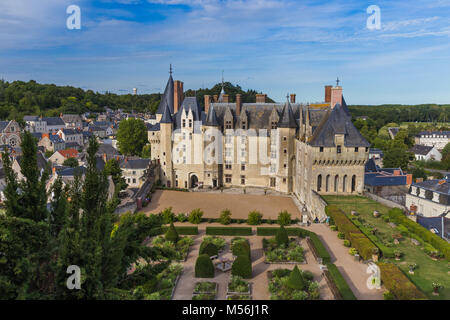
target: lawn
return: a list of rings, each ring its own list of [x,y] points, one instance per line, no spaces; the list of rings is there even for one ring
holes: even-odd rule
[[[423,246],[417,246],[411,243],[410,239],[406,237],[397,245],[394,245],[394,249],[402,252],[403,256],[399,262],[393,258],[389,259],[383,258],[383,260],[396,264],[421,291],[430,299],[441,299],[450,300],[450,278],[449,274],[450,268],[450,263],[444,259],[437,261],[431,259],[423,250]],[[336,205],[342,209],[350,219],[352,210],[359,213],[365,224],[375,227],[378,231],[376,235],[384,244],[389,246],[392,239],[392,235],[398,232],[381,218],[376,218],[372,215],[374,210],[379,211],[382,215],[387,213],[390,208],[368,198],[359,196],[324,196],[324,199],[330,204]],[[444,286],[440,292],[440,296],[432,296],[432,282],[438,282]],[[414,276],[408,273],[410,263],[416,263],[418,267],[415,271]]]

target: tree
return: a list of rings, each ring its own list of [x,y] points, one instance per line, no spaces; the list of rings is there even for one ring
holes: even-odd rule
[[[125,155],[141,155],[142,151],[144,147],[148,142],[147,131],[147,127],[143,121],[138,119],[131,118],[126,120],[122,120],[119,125],[117,136],[118,144],[120,152]]]
[[[219,222],[224,225],[227,225],[231,223],[231,211],[228,209],[226,209],[222,211],[220,215]]]
[[[215,273],[214,266],[210,258],[207,254],[200,254],[196,261],[195,266],[195,277],[200,278],[213,278]]]
[[[289,238],[286,229],[282,226],[280,226],[280,227],[277,231],[275,238],[277,243],[279,246],[284,245],[284,246],[288,245],[289,241]]]
[[[141,153],[141,157],[144,158],[150,158],[151,156],[151,146],[150,144],[146,144],[143,148]]]
[[[291,223],[291,214],[290,214],[285,210],[283,211],[281,211],[278,216],[278,220],[277,221],[280,226],[284,226],[292,224]]]
[[[256,211],[252,211],[248,214],[248,218],[247,223],[250,225],[258,225],[262,223],[262,215],[260,212]]]
[[[450,153],[450,143],[447,143],[443,149],[441,153],[442,153],[442,157],[443,159],[447,157]]]
[[[394,148],[389,148],[385,153],[383,160],[383,167],[386,168],[401,168],[401,169],[406,171],[408,167],[409,162],[411,159],[411,153],[406,150],[406,149],[398,147],[392,147]]]
[[[76,158],[66,158],[68,159],[64,160],[63,165],[66,166],[74,168],[79,166],[78,162]]]
[[[251,260],[248,256],[248,255],[243,254],[245,255],[239,255],[233,263],[232,266],[232,272],[231,272],[233,276],[239,276],[245,279],[251,278],[252,276],[252,267]]]
[[[111,159],[106,162],[104,170],[106,174],[107,175],[111,176],[117,190],[120,191],[126,189],[128,185],[127,184],[125,179],[122,174],[122,170],[120,167],[119,162],[115,159]]]
[[[287,283],[288,287],[295,290],[304,290],[306,287],[306,283],[300,271],[296,265],[293,270],[290,274]]]
[[[197,224],[201,223],[201,220],[203,215],[203,211],[200,209],[193,209],[189,215],[188,220],[188,221],[193,224]]]
[[[165,238],[167,241],[171,241],[175,243],[179,240],[179,236],[178,233],[175,228],[173,224],[173,222],[171,222],[169,227],[165,235]]]

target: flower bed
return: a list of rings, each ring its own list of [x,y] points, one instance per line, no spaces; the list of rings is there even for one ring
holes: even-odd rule
[[[215,299],[217,292],[217,283],[213,282],[197,282],[194,289],[192,300],[215,300]]]
[[[138,299],[153,300],[171,300],[179,278],[183,270],[183,266],[180,264],[172,264],[158,274],[154,279],[150,280],[143,285],[136,287],[133,293],[133,296]]]
[[[302,284],[300,286],[294,285],[290,275],[293,271],[286,269],[277,269],[268,272],[270,299],[273,300],[316,300],[320,298],[319,284],[313,280],[313,274],[307,271],[299,271]]]
[[[216,247],[219,252],[225,249],[226,243],[225,239],[220,237],[214,236],[205,236],[200,246],[199,252],[201,254],[204,248],[210,243],[211,243]]]
[[[152,246],[167,250],[171,250],[173,253],[174,260],[181,262],[186,260],[190,247],[194,242],[192,238],[187,236],[179,239],[176,244],[170,241],[167,241],[164,236],[156,236],[152,241]],[[166,259],[161,256],[157,259],[161,260]]]
[[[237,276],[232,276],[230,282],[228,283],[227,296],[243,295],[250,296],[250,284],[249,282],[242,279],[241,277]]]
[[[265,263],[306,263],[304,255],[303,249],[295,238],[289,238],[289,245],[280,245],[276,242],[275,238],[267,239],[263,238],[263,245],[265,256]]]

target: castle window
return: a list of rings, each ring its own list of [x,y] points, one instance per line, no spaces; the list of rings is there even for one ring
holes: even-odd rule
[[[226,164],[225,167],[226,170],[231,170],[232,169],[232,165],[230,164]]]
[[[184,118],[182,121],[182,126],[183,128],[186,127],[186,121]]]
[[[245,171],[245,164],[241,164],[241,171]]]
[[[241,176],[241,185],[245,185],[245,176]]]
[[[246,127],[246,123],[244,120],[241,125],[242,129],[244,129],[245,131]]]
[[[285,135],[283,138],[284,141],[287,141],[287,137]]]
[[[192,128],[192,119],[189,119],[189,128]]]
[[[276,178],[270,178],[270,187],[275,187],[276,185]]]
[[[320,152],[323,152],[324,151],[324,147],[320,147]]]
[[[342,152],[341,147],[339,144],[337,147],[337,153],[341,153]]]
[[[232,175],[225,175],[225,183],[232,183]]]
[[[232,125],[231,121],[226,121],[225,124],[225,129],[232,129]]]
[[[358,152],[359,150],[359,148],[357,147],[355,147],[355,152]]]
[[[175,180],[175,186],[178,187],[178,180]]]
[[[277,129],[277,122],[274,122],[274,120],[271,124],[272,129]]]
[[[283,178],[283,183],[286,183],[286,178]]]
[[[287,154],[287,149],[284,149],[284,154]]]
[[[322,183],[322,175],[318,175],[317,180],[317,192],[320,192],[321,191]]]
[[[365,152],[368,152],[369,150],[369,148],[367,146],[365,149]]]

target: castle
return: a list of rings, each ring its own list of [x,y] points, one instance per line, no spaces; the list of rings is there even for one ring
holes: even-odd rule
[[[362,194],[364,186],[364,168],[369,156],[369,144],[353,125],[339,82],[334,86],[325,86],[325,102],[316,104],[297,104],[295,94],[288,95],[286,103],[267,103],[265,94],[257,94],[255,103],[243,103],[241,95],[237,94],[233,103],[223,89],[219,96],[204,96],[204,111],[199,105],[195,97],[184,97],[182,81],[174,81],[171,73],[157,112],[156,124],[148,126],[148,138],[152,146],[151,159],[159,161],[161,168],[161,182],[167,187],[190,188],[198,186],[217,188],[222,187],[260,187],[294,195],[309,213],[314,217],[324,218],[323,209],[318,194],[336,194],[341,195]]]

